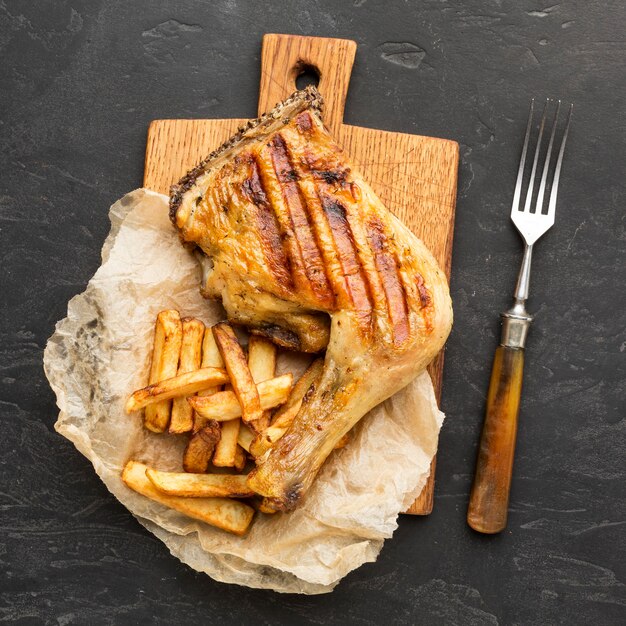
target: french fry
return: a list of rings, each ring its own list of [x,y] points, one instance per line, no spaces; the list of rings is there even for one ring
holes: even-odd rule
[[[238,435],[238,443],[246,452],[250,452],[250,446],[255,438],[255,433],[243,423],[240,427]]]
[[[256,384],[275,376],[277,349],[275,344],[260,336],[253,335],[249,337],[248,350],[248,365]]]
[[[216,447],[213,459],[213,464],[218,467],[234,467],[237,460],[238,442],[238,436],[241,420],[238,418],[224,422],[221,426],[221,437]]]
[[[226,371],[222,369],[209,367],[186,373],[166,379],[134,392],[127,401],[125,407],[126,412],[130,413],[152,404],[161,402],[177,396],[189,396],[197,392],[226,382],[228,378]]]
[[[246,498],[254,495],[253,491],[246,485],[247,475],[213,474],[195,474],[171,472],[165,472],[152,469],[146,469],[146,476],[159,491],[168,495],[190,497],[217,497]]]
[[[237,462],[241,460],[238,457],[238,436],[241,425],[240,417],[230,420],[232,423],[224,428],[224,424],[219,423],[222,430],[222,437],[216,448],[213,464],[216,467],[235,467]],[[242,408],[235,396],[230,383],[224,386],[224,392],[215,391],[211,394],[214,396],[221,393],[233,394],[228,397],[237,401],[237,407]],[[196,424],[201,425],[205,422],[206,418],[202,416],[196,411]],[[215,346],[218,346],[214,339]]]
[[[205,329],[202,345],[202,358],[201,367],[216,367],[225,370],[225,365],[218,348],[211,327]],[[216,387],[202,391],[200,395],[210,395],[221,389],[217,385]]]
[[[204,323],[194,318],[183,318],[182,323],[182,340],[178,370],[178,374],[195,371],[201,367],[203,337],[205,329]],[[174,398],[172,403],[171,418],[169,432],[174,434],[192,431],[194,411],[183,396]]]
[[[254,381],[257,385],[261,382],[269,379],[275,376],[277,350],[276,345],[261,336],[252,335],[249,340],[248,347],[248,365]],[[251,423],[252,428],[258,432],[263,430],[269,426],[270,418],[270,410],[265,410],[262,414],[262,418]]]
[[[234,391],[221,391],[207,397],[195,396],[187,400],[196,411],[201,420],[200,425],[208,419],[214,419],[223,423],[242,416],[242,410]],[[259,383],[258,387],[261,409],[266,410],[279,405],[288,399],[293,378],[292,374],[288,373]]]
[[[180,512],[188,516],[240,536],[246,533],[254,514],[254,509],[239,501],[226,498],[190,498],[163,494],[157,489],[146,475],[147,465],[134,461],[129,461],[125,467],[122,476],[124,483],[133,490],[165,506]]]
[[[271,425],[277,427],[284,428],[288,428],[299,411],[304,398],[311,386],[321,376],[324,361],[320,358],[313,361],[306,371],[302,375],[295,384],[291,393],[288,399],[275,413]]]
[[[215,367],[224,368],[224,362],[220,353],[211,327],[207,327],[205,331],[202,348],[202,367]]]
[[[202,350],[202,360],[201,367],[215,367],[224,368],[224,362],[219,352],[211,327],[205,329]],[[196,395],[201,396],[208,396],[220,390],[220,385],[200,392]],[[194,411],[194,429],[201,427],[196,425],[197,414]]]
[[[245,451],[242,447],[238,445],[235,456],[234,466],[237,470],[241,472],[245,467],[247,460],[247,456]],[[240,427],[241,429],[241,424]]]
[[[241,415],[244,422],[248,423],[260,420],[263,415],[259,395],[243,351],[231,326],[225,322],[213,326],[213,334],[230,379],[230,383],[242,409]]]
[[[154,342],[151,367],[149,379],[149,384],[151,385],[176,375],[182,339],[182,326],[179,313],[175,310],[165,310],[158,313],[155,325]],[[144,419],[144,426],[154,432],[163,432],[167,429],[170,417],[172,403],[168,400],[146,407]]]
[[[193,434],[188,443],[183,454],[183,467],[186,472],[199,474],[207,471],[212,457],[216,447],[221,437],[221,428],[217,422],[211,420],[202,428]]]

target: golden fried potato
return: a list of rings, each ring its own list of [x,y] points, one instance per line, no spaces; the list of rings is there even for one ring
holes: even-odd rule
[[[217,422],[212,420],[204,424],[206,425],[191,436],[183,454],[183,467],[186,472],[199,474],[207,471],[217,445],[221,437],[221,428]]]
[[[182,323],[182,340],[178,370],[178,375],[200,369],[202,358],[202,346],[205,327],[203,322],[194,318],[183,318]],[[193,427],[193,410],[187,402],[186,397],[182,396],[173,399],[169,432],[176,434],[191,431]]]
[[[275,376],[277,349],[273,343],[266,339],[256,335],[252,335],[249,340],[248,347],[248,365],[254,381],[257,384]],[[271,415],[269,410],[263,410],[262,418],[250,424],[255,431],[259,432],[268,427]]]
[[[235,469],[240,472],[244,470],[246,464],[248,459],[246,452],[242,447],[238,445],[236,451],[234,465]]]
[[[232,420],[242,415],[242,408],[238,401],[234,391],[221,391],[207,397],[196,396],[188,398],[188,401],[202,419],[214,419],[221,422]],[[259,383],[258,388],[261,408],[265,410],[277,406],[286,401],[290,394],[293,375],[289,373]]]
[[[246,452],[250,452],[250,446],[252,442],[255,438],[255,433],[248,427],[243,423],[240,427],[238,435],[238,443]]]
[[[148,469],[145,474],[155,487],[160,491],[168,495],[191,497],[218,497],[245,498],[253,496],[254,492],[248,488],[246,483],[247,475],[213,474],[196,474],[172,472],[165,472],[152,469]]]
[[[148,383],[151,385],[176,375],[177,371],[182,340],[182,325],[179,312],[175,310],[164,310],[159,313],[156,318],[151,369]],[[154,432],[163,432],[167,429],[170,418],[171,404],[169,399],[146,407],[144,419],[144,426]]]
[[[207,327],[205,331],[203,340],[202,351],[202,367],[214,367],[225,368],[223,360],[218,347],[211,327]]]
[[[219,352],[211,327],[205,329],[202,347],[202,358],[201,367],[218,367],[224,369],[224,362]],[[208,396],[220,390],[222,386],[218,386],[198,392],[197,396]],[[198,421],[198,417],[194,410],[194,431],[202,427],[202,424]]]
[[[131,489],[163,505],[193,518],[240,536],[244,535],[250,524],[254,515],[254,509],[240,501],[232,499],[216,497],[206,498],[194,498],[166,495],[157,489],[146,475],[147,465],[134,461],[129,461],[125,467],[122,476],[124,483]]]
[[[241,422],[240,417],[221,423],[221,437],[216,447],[213,459],[213,464],[217,467],[235,467],[238,460],[238,435]]]
[[[125,409],[128,414],[146,406],[179,396],[189,396],[199,391],[224,383],[229,380],[225,370],[209,367],[179,375],[148,386],[133,393],[126,402]]]
[[[231,326],[226,323],[220,323],[212,327],[214,337],[228,373],[233,390],[241,406],[243,421],[247,423],[256,421],[262,418],[263,414],[261,408],[259,394],[251,373],[244,353]]]

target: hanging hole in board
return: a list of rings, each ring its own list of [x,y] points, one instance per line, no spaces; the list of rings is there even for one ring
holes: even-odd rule
[[[320,77],[320,72],[315,66],[303,63],[299,65],[297,69],[296,80],[295,80],[297,89],[301,90],[310,85],[317,86],[319,85]]]

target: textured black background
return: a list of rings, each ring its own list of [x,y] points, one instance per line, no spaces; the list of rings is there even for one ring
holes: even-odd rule
[[[622,0],[530,1],[485,0],[244,2],[240,1],[0,1],[0,253],[1,265],[0,617],[11,623],[38,624],[217,623],[618,624],[625,620],[624,387],[624,132],[626,13]],[[394,538],[387,542],[379,560],[349,575],[329,597],[286,596],[219,584],[179,563],[105,489],[86,460],[53,430],[56,404],[42,371],[42,351],[69,298],[82,291],[100,262],[100,248],[109,228],[107,209],[116,198],[141,184],[146,128],[151,119],[167,117],[247,117],[256,113],[261,34],[268,31],[355,38],[359,45],[346,111],[348,123],[457,139],[462,146],[452,285],[457,320],[447,349],[443,404],[447,417],[441,436],[435,509],[430,518],[402,518]],[[464,520],[491,359],[499,331],[498,312],[507,307],[522,248],[507,216],[529,96],[559,96],[577,105],[565,166],[556,225],[536,250],[530,308],[537,315],[530,339],[508,530],[491,539],[471,532]]]

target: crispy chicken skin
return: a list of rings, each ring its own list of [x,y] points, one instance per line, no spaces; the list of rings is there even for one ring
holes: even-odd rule
[[[183,241],[201,249],[206,271],[202,288],[206,297],[221,298],[229,319],[286,347],[311,352],[327,349],[322,376],[310,389],[290,429],[257,464],[248,484],[265,498],[268,507],[284,511],[294,508],[339,440],[373,407],[395,393],[419,374],[441,349],[451,329],[452,311],[446,278],[423,243],[386,209],[360,174],[352,167],[320,119],[321,98],[314,87],[296,93],[260,119],[249,124],[172,188],[171,217]]]

